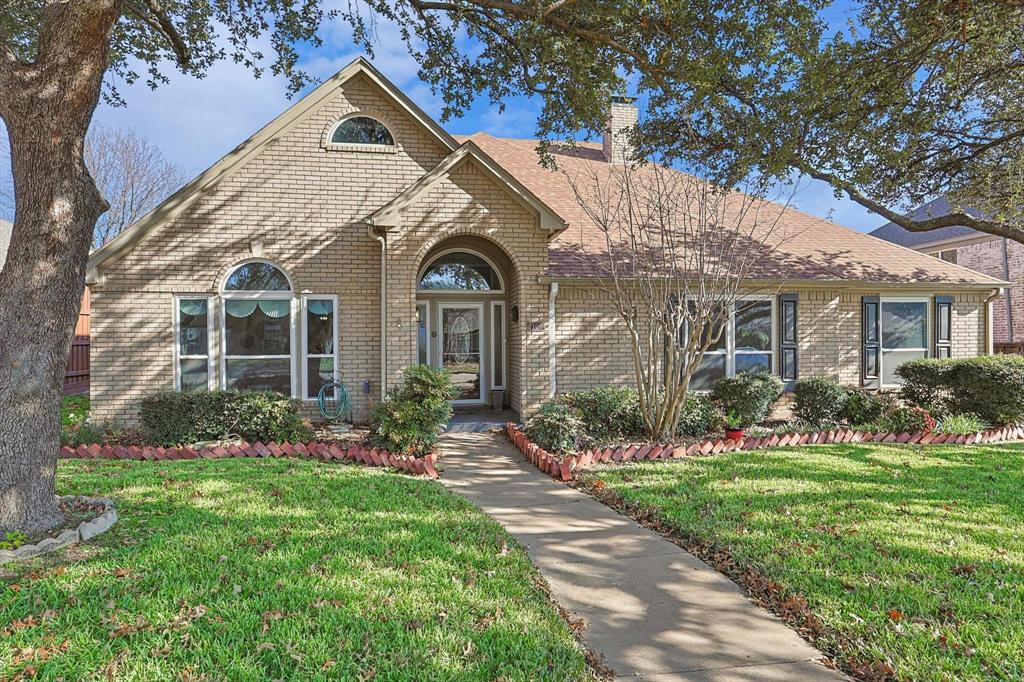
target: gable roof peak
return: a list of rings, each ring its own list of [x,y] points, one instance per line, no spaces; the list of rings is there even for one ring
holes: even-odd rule
[[[203,193],[239,170],[268,144],[290,130],[315,111],[316,107],[351,79],[361,75],[373,82],[401,109],[449,150],[455,151],[459,145],[453,137],[378,70],[363,56],[358,56],[204,171],[198,175],[112,240],[91,254],[87,264],[86,281],[90,284],[100,281],[102,267],[127,253],[153,230],[178,216]]]

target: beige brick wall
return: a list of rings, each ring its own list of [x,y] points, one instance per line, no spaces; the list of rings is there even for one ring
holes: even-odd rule
[[[621,322],[607,304],[607,295],[598,289],[563,284],[557,300],[557,379],[559,393],[601,386],[628,386],[634,384],[632,348]],[[894,295],[890,293],[803,289],[798,291],[799,365],[800,377],[829,375],[848,385],[859,385],[861,381],[861,296],[866,295]],[[985,353],[985,332],[984,293],[960,293],[954,295],[953,352],[954,357],[969,357]]]
[[[173,388],[173,294],[216,294],[228,269],[241,260],[259,255],[280,265],[291,276],[297,292],[338,295],[340,313],[340,373],[352,396],[356,419],[366,419],[370,405],[380,396],[380,245],[368,236],[362,218],[394,197],[447,156],[447,149],[422,129],[371,82],[358,76],[238,170],[153,233],[120,259],[105,266],[103,282],[93,287],[92,384],[93,412],[97,419],[133,423],[142,396]],[[514,406],[529,408],[547,394],[546,359],[546,287],[537,283],[537,276],[546,266],[546,235],[536,228],[535,218],[476,169],[469,165],[430,191],[389,239],[389,377],[393,380],[413,356],[415,327],[414,280],[421,256],[441,239],[460,233],[478,234],[506,247],[518,270],[508,305],[520,305],[520,323],[509,327],[510,381]],[[320,144],[326,130],[342,116],[358,111],[377,117],[391,129],[399,148],[396,154],[325,150]],[[372,385],[368,396],[360,390],[365,380]],[[219,361],[212,367],[219,380]]]

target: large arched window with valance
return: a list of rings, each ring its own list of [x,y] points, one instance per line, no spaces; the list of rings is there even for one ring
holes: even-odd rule
[[[491,263],[476,253],[465,251],[453,251],[440,255],[430,262],[420,276],[418,286],[420,290],[437,291],[462,291],[501,292],[503,288],[502,282],[497,270]]]
[[[277,266],[267,261],[255,260],[238,265],[226,277],[222,293],[223,301],[222,330],[224,385],[228,389],[249,390],[270,390],[286,395],[292,395],[293,288],[288,276]]]

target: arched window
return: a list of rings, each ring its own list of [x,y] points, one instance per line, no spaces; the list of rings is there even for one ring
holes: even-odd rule
[[[225,291],[291,291],[291,286],[287,276],[277,267],[271,263],[264,261],[251,261],[238,266],[226,278],[224,287]]]
[[[499,275],[494,266],[477,254],[463,251],[454,251],[439,256],[425,268],[420,278],[418,287],[423,290],[502,291],[502,283]]]
[[[224,386],[229,389],[248,390],[270,390],[286,395],[292,395],[292,286],[286,274],[274,264],[264,261],[249,261],[236,267],[226,278],[223,293],[222,338],[224,353]]]
[[[367,116],[355,116],[341,121],[334,129],[330,138],[331,144],[352,145],[363,145],[394,146],[395,142],[391,133],[385,125],[378,120]]]

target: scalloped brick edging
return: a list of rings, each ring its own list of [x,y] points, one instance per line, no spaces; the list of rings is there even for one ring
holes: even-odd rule
[[[13,550],[0,550],[0,564],[37,557],[93,538],[106,531],[119,520],[115,504],[110,498],[90,498],[83,496],[60,496],[61,502],[80,502],[92,506],[99,506],[104,510],[95,517],[81,522],[76,528],[63,530],[55,537],[47,537],[34,544],[23,545]]]
[[[509,421],[505,427],[506,435],[527,459],[543,472],[559,480],[572,481],[576,470],[586,468],[598,463],[708,455],[734,451],[746,451],[776,447],[790,447],[807,445],[874,442],[883,444],[956,445],[988,444],[1024,439],[1024,426],[1015,426],[992,429],[967,435],[946,434],[920,431],[912,433],[875,433],[840,429],[809,433],[775,434],[763,437],[749,437],[738,442],[727,439],[704,440],[688,445],[658,444],[637,444],[591,449],[577,454],[560,457],[548,452],[529,439],[521,428]]]
[[[74,448],[63,446],[60,450],[60,458],[138,460],[154,461],[165,460],[217,459],[236,457],[294,457],[332,461],[346,460],[373,467],[386,467],[416,475],[424,475],[430,478],[439,478],[436,467],[437,453],[431,453],[421,457],[397,454],[375,448],[368,448],[362,445],[342,446],[336,443],[313,442],[307,443],[242,443],[196,449],[187,446],[166,448],[149,446],[93,445]]]

